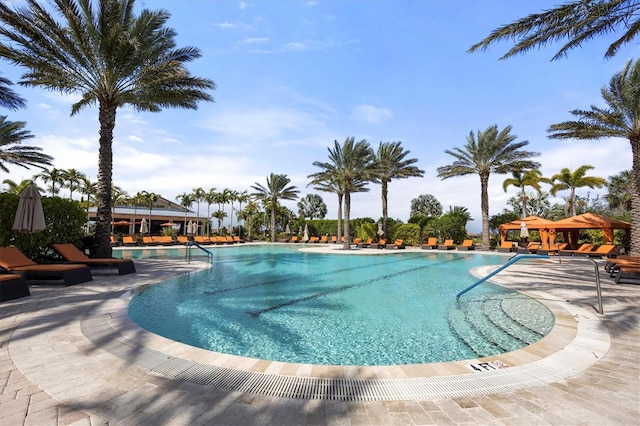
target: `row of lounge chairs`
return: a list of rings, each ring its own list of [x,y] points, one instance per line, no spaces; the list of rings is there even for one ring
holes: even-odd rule
[[[573,256],[596,257],[600,258],[614,255],[617,251],[617,246],[610,244],[597,245],[588,243],[583,244],[576,249],[572,250],[567,243],[551,244],[543,244],[539,242],[529,242],[526,247],[517,247],[511,242],[505,242],[496,250],[503,252],[516,252],[520,254],[526,253],[547,255],[554,254],[562,256]]]
[[[26,281],[33,280],[61,281],[66,287],[91,281],[93,276],[90,268],[115,268],[120,275],[135,273],[135,265],[132,259],[102,258],[90,258],[72,244],[53,244],[52,248],[64,259],[59,263],[36,263],[15,247],[0,247],[0,266],[3,272],[0,276],[0,301],[10,300],[31,295]]]
[[[421,244],[421,248],[427,250],[431,249],[444,250],[454,250],[456,249],[462,251],[475,250],[475,245],[472,239],[465,239],[462,243],[458,245],[454,243],[453,239],[447,239],[442,243],[438,243],[436,237],[430,237],[425,244]]]
[[[241,243],[245,241],[236,236],[213,236],[209,237],[205,236],[194,236],[192,241],[186,236],[177,236],[175,239],[171,236],[143,236],[139,241],[135,235],[122,236],[122,246],[162,246],[185,245],[193,241],[201,245],[220,244]],[[120,244],[113,236],[111,241],[114,246]]]
[[[609,273],[611,278],[614,278],[615,283],[619,284],[623,282],[628,283],[640,284],[640,257],[634,256],[621,256],[619,257],[607,259],[604,269]]]
[[[203,236],[194,236],[193,241],[198,244],[203,245],[220,245],[229,244],[244,243],[244,241],[237,236],[209,236],[211,237]]]

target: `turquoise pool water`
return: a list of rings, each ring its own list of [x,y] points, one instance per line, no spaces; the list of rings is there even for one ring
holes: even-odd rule
[[[212,250],[214,256],[212,269],[170,280],[140,290],[132,299],[129,309],[131,319],[144,328],[173,340],[214,351],[275,361],[335,365],[392,365],[469,359],[479,356],[451,330],[451,309],[458,309],[455,294],[475,281],[469,272],[474,266],[504,263],[505,257],[458,252],[436,253],[432,252],[416,253],[403,252],[381,255],[353,255],[306,253],[298,251],[296,246],[235,246]],[[514,296],[509,290],[487,283],[473,290],[474,297],[504,298]],[[552,324],[553,318],[542,304],[535,302],[541,310],[527,313]],[[184,250],[153,250],[159,256],[184,256]]]

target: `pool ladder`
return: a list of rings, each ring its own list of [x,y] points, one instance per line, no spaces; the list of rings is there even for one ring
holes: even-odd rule
[[[195,246],[201,250],[206,253],[207,257],[210,262],[213,260],[213,253],[201,245],[194,241],[189,241],[187,244],[187,248],[186,253],[187,263],[190,263],[191,259],[191,248]]]

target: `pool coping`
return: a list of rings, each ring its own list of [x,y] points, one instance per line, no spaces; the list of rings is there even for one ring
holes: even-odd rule
[[[292,398],[347,400],[423,400],[508,391],[559,381],[579,374],[604,356],[610,347],[610,338],[596,314],[545,293],[536,291],[520,291],[544,304],[552,311],[556,319],[552,331],[539,341],[520,350],[492,357],[450,362],[387,366],[332,366],[289,363],[256,359],[220,353],[194,347],[161,337],[143,329],[129,319],[127,312],[128,303],[134,293],[140,286],[134,284],[120,297],[111,300],[81,320],[82,333],[95,345],[152,373],[175,379],[229,390]],[[471,272],[479,276],[486,275],[492,267],[480,267]],[[194,270],[210,265],[193,263]],[[507,284],[495,276],[491,281],[500,284]],[[481,372],[472,371],[470,365],[480,366]],[[370,250],[383,253],[397,253],[397,251]],[[313,246],[309,251],[326,252]]]

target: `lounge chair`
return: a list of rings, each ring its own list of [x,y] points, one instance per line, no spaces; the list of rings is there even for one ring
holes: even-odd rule
[[[629,280],[633,283],[640,283],[640,265],[630,265],[620,264],[615,275],[615,283],[618,284],[624,279],[625,281]]]
[[[83,264],[90,267],[117,268],[119,275],[124,275],[136,272],[133,260],[120,258],[90,258],[87,256],[74,245],[66,243],[68,244],[52,244],[52,248],[61,255],[64,260],[72,263]]]
[[[357,247],[360,248],[368,248],[373,244],[373,240],[372,238],[368,238],[368,239],[359,243],[357,243]]]
[[[575,255],[574,254],[578,253],[578,255],[584,255],[588,252],[592,251],[595,246],[594,244],[593,244],[586,243],[581,245],[578,249],[574,250],[561,250],[557,253],[560,255],[569,256]]]
[[[142,244],[146,246],[158,246],[162,244],[158,241],[154,240],[154,237],[148,236],[143,236],[142,239]]]
[[[136,238],[132,236],[123,236],[123,237],[122,241],[124,246],[137,246],[138,244]]]
[[[536,254],[538,250],[541,246],[541,242],[529,242],[526,247],[518,247],[516,251],[520,254],[526,254],[530,253],[532,254]]]
[[[202,236],[194,236],[194,242],[201,245],[208,245],[212,244],[212,242],[208,237]]]
[[[238,236],[233,236],[233,241],[237,243],[245,243],[245,241]],[[297,241],[290,241],[292,242],[296,242],[298,241],[298,237],[297,236],[293,236],[291,239],[291,240],[295,239]]]
[[[614,258],[607,258],[604,268],[605,271],[610,273],[612,277],[615,273],[619,265],[636,266],[640,266],[640,257],[636,256],[621,256]]]
[[[386,244],[384,248],[387,249],[405,249],[406,247],[404,243],[403,239],[396,239],[393,244]]]
[[[331,238],[330,242],[334,244],[338,243],[337,242],[337,236],[331,236]]]
[[[166,236],[162,236],[152,237],[152,240],[160,245],[166,246],[175,245],[175,242],[171,236],[165,235]]]
[[[564,250],[568,247],[568,243],[561,243],[557,244],[541,244],[539,248],[537,249],[536,254],[543,255],[550,255],[557,254],[559,250]]]
[[[594,250],[587,252],[577,252],[573,254],[577,256],[596,257],[600,258],[608,256],[614,253],[616,246],[612,244],[604,244],[599,246]]]
[[[0,302],[17,299],[31,295],[26,280],[18,274],[0,274]]]
[[[190,242],[187,236],[177,236],[177,243],[180,244],[185,245],[189,243]]]
[[[351,245],[355,245],[357,247],[362,243],[362,239],[360,237],[356,237],[351,243]]]
[[[515,249],[514,244],[512,241],[506,241],[502,243],[501,244],[497,249],[498,252],[512,252],[516,251],[516,247]]]
[[[328,242],[328,237],[326,235],[322,235],[320,239],[320,243],[328,243],[329,241]]]
[[[299,240],[298,236],[292,236],[289,241],[291,243],[297,243]]]
[[[63,280],[65,286],[69,286],[90,281],[92,280],[91,270],[86,266],[78,264],[39,264],[31,260],[15,247],[0,247],[0,266],[9,272],[18,273],[27,280],[35,279],[54,280]]]
[[[437,238],[435,237],[429,237],[426,243],[421,245],[421,248],[424,249],[436,249],[438,244],[437,243]]]
[[[317,236],[313,236],[307,241],[310,243],[317,243],[319,242],[319,238]]]
[[[119,246],[120,244],[120,243],[115,236],[110,236],[110,245],[113,247]]]
[[[386,239],[380,239],[377,244],[377,248],[380,249],[384,249],[386,247],[387,241]]]
[[[449,240],[445,240],[443,244],[439,245],[437,245],[437,249],[451,250],[456,248],[452,239],[447,239]]]
[[[469,239],[465,239],[462,244],[457,246],[457,250],[463,251],[474,250],[475,250],[475,246],[473,240]]]

